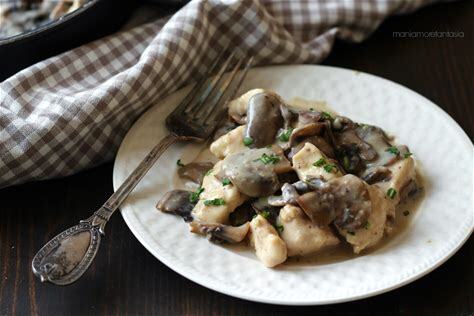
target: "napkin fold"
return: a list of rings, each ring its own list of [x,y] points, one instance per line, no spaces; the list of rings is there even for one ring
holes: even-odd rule
[[[373,32],[387,16],[410,12],[434,0],[333,0],[225,1],[209,0],[191,2],[173,15],[142,26],[101,39],[38,63],[0,83],[0,187],[36,180],[69,175],[83,169],[97,165],[113,158],[124,135],[140,114],[160,99],[204,74],[208,66],[223,49],[236,50],[249,55],[255,55],[255,65],[287,63],[317,63],[328,55],[336,38],[347,41],[360,42]]]

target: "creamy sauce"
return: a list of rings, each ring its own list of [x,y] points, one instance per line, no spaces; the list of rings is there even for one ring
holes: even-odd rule
[[[397,206],[395,219],[390,233],[385,235],[381,241],[375,246],[365,250],[358,254],[354,253],[351,246],[340,237],[341,241],[339,245],[332,247],[304,257],[289,257],[281,266],[287,268],[305,266],[327,265],[352,259],[382,250],[396,238],[400,237],[406,231],[422,202],[425,194],[427,184],[423,176],[423,172],[419,161],[415,160],[416,164],[416,180],[421,190],[412,198],[410,198]],[[183,150],[183,155],[182,159],[183,163],[210,161],[214,163],[219,160],[211,154],[209,147],[209,143],[193,145],[191,150]],[[311,108],[317,111],[325,111],[335,115],[337,113],[324,102],[318,101],[310,101],[298,98],[293,98],[287,103],[293,108],[301,110],[307,110]],[[238,254],[246,257],[256,259],[254,252],[245,241],[238,244],[223,244],[219,246]],[[176,188],[183,188],[194,191],[198,186],[190,181],[180,179],[175,171],[173,179],[173,186]]]
[[[306,110],[313,109],[316,111],[323,111],[328,112],[331,114],[337,114],[326,102],[322,101],[311,101],[296,97],[289,100],[288,104],[291,108],[299,110]]]

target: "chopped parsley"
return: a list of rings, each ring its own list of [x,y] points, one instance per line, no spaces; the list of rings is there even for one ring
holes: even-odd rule
[[[261,157],[253,161],[260,161],[265,164],[271,164],[269,163],[276,164],[280,161],[280,158],[274,154],[268,155],[265,153],[263,153]]]
[[[314,108],[310,107],[312,108],[309,108],[310,111],[314,111]]]
[[[214,169],[211,169],[207,171],[205,175],[206,176],[208,176],[212,174],[213,170]]]
[[[391,188],[390,187],[387,191],[387,195],[390,199],[394,199],[395,195],[396,197],[397,191],[395,189]]]
[[[389,147],[384,151],[392,153],[394,155],[399,155],[400,152],[398,148],[394,146],[390,146],[392,147]]]
[[[332,118],[331,114],[327,112],[323,111],[324,112],[321,112],[322,117],[325,119],[331,120]]]
[[[231,181],[229,179],[225,178],[222,180],[222,185],[225,186],[231,184]]]
[[[403,213],[404,216],[407,216],[411,213],[407,210],[405,210]]]
[[[370,229],[371,225],[370,226],[370,222],[367,221],[364,226],[364,227],[366,230]]]
[[[325,159],[322,157],[319,159],[314,163],[313,162],[313,166],[321,167],[322,166],[326,164],[327,163]]]
[[[253,140],[251,137],[244,137],[243,142],[245,146],[249,146],[253,144],[254,141]]]
[[[204,190],[204,188],[200,187],[195,192],[191,193],[190,198],[190,202],[192,203],[196,203],[199,199],[200,195]]]
[[[412,153],[410,152],[405,152],[407,153],[403,153],[405,154],[403,155],[405,159],[410,157],[411,155],[412,157]]]
[[[325,171],[329,173],[332,172],[333,169],[337,168],[336,165],[332,164],[327,164],[323,167]]]
[[[184,167],[184,165],[181,160],[182,159],[178,159],[176,163],[178,167]]]
[[[323,167],[325,171],[329,173],[332,172],[333,169],[337,169],[336,165],[335,164],[331,164],[327,162],[325,158],[322,157],[319,159],[314,163],[313,162],[313,166],[319,167]]]
[[[344,169],[349,170],[350,170],[350,161],[348,156],[344,156],[343,159],[343,165]]]
[[[347,231],[347,233],[354,236],[355,234],[355,232],[351,231]]]
[[[284,142],[288,142],[289,139],[293,130],[294,129],[290,128],[286,130],[281,133],[278,138],[279,138],[280,141]]]
[[[278,232],[282,233],[284,230],[284,229],[283,225],[276,225],[275,227]]]
[[[203,204],[207,206],[210,205],[216,206],[225,205],[225,200],[222,198],[218,198],[210,200],[205,200]]]
[[[268,210],[264,210],[260,212],[259,215],[260,215],[266,219],[268,219],[270,216],[270,212]]]

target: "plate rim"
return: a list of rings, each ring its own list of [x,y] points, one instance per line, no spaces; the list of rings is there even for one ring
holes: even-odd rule
[[[221,286],[216,282],[205,283],[193,274],[187,274],[175,267],[175,263],[170,261],[165,257],[161,255],[157,249],[155,249],[145,236],[140,233],[143,229],[138,220],[131,209],[128,213],[126,205],[120,212],[125,222],[135,237],[149,252],[165,265],[173,271],[186,278],[200,285],[212,290],[237,298],[260,303],[295,306],[325,305],[334,304],[358,300],[378,295],[394,290],[419,279],[436,269],[448,260],[462,247],[472,234],[474,227],[474,223],[466,229],[463,237],[447,251],[421,271],[394,281],[394,284],[387,286],[383,284],[377,288],[360,294],[351,295],[341,298],[317,300],[304,299],[300,301],[291,300],[285,301],[278,299],[257,297],[249,295],[245,293],[236,293],[235,288],[230,288],[226,285]],[[354,69],[323,65],[276,65],[256,67],[252,68],[252,70],[289,67],[294,68],[323,68],[346,72],[356,72],[377,80],[387,83],[423,101],[422,106],[431,108],[443,116],[451,126],[455,127],[458,135],[463,138],[462,141],[474,151],[474,147],[472,142],[466,133],[456,121],[451,116],[435,103],[422,95],[398,83],[385,78]],[[148,111],[155,107],[151,106],[136,120],[121,142],[120,148],[117,152],[113,168],[113,185],[114,191],[118,188],[117,169],[117,162],[122,150],[122,145],[132,129]],[[164,97],[166,98],[188,87],[189,86],[185,86]]]

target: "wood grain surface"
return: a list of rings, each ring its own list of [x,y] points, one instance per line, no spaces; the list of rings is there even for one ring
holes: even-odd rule
[[[114,315],[130,314],[165,315],[277,315],[304,313],[318,315],[474,315],[474,242],[473,237],[447,262],[430,274],[402,288],[368,299],[336,305],[309,307],[284,307],[248,302],[211,291],[176,274],[153,257],[137,240],[128,229],[120,215],[114,216],[106,229],[106,236],[94,264],[80,281],[70,286],[60,287],[40,283],[31,272],[31,260],[35,253],[47,240],[97,209],[112,192],[112,162],[67,178],[33,183],[0,190],[0,315],[89,315],[93,314]],[[457,121],[472,140],[474,136],[474,1],[462,1],[435,5],[410,15],[390,18],[366,41],[360,44],[338,44],[324,64],[356,69],[390,79],[417,91],[439,105]],[[464,31],[464,38],[394,38],[392,33],[405,31]]]

